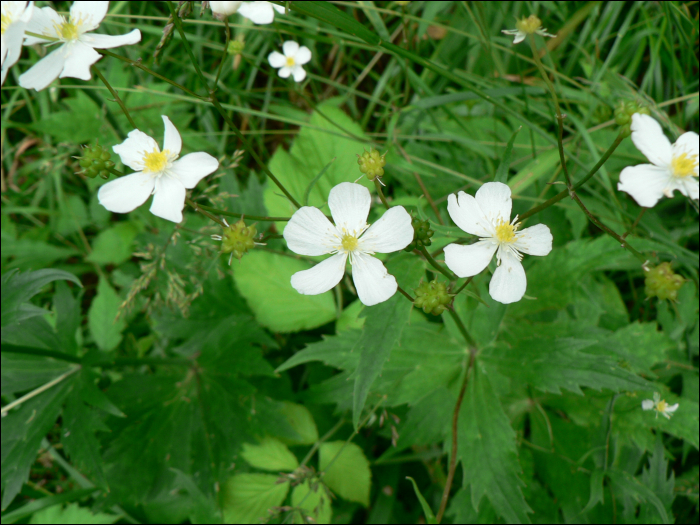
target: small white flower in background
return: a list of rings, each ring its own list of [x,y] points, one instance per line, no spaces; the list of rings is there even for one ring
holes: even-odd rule
[[[545,256],[552,250],[552,236],[548,226],[540,224],[518,231],[517,216],[510,222],[512,205],[511,190],[507,185],[499,182],[490,182],[483,185],[476,193],[475,197],[460,191],[457,197],[452,193],[448,198],[448,213],[457,226],[466,232],[480,237],[479,241],[470,245],[450,244],[444,248],[445,264],[459,277],[470,277],[476,275],[485,269],[496,253],[498,264],[490,282],[489,293],[494,300],[506,304],[518,301],[524,296],[527,284],[525,272],[521,262],[522,256],[520,252],[532,255]]]
[[[343,277],[348,257],[352,266],[352,276],[360,301],[369,307],[387,300],[397,291],[397,280],[388,273],[382,262],[371,255],[375,253],[389,253],[402,250],[413,240],[413,229],[410,216],[402,206],[395,206],[386,211],[382,217],[371,226],[366,223],[370,207],[371,197],[368,189],[358,184],[345,182],[336,186],[330,191],[328,203],[335,225],[317,208],[305,206],[296,211],[286,226],[283,235],[290,249],[299,255],[315,256],[329,254],[334,255],[310,269],[295,273],[290,280],[292,285],[300,294],[311,295],[321,294],[336,286]]]
[[[680,405],[677,403],[673,405],[668,405],[665,401],[660,399],[660,395],[657,391],[653,395],[653,400],[648,399],[642,401],[642,409],[646,411],[651,410],[655,410],[657,419],[659,413],[668,419],[670,419],[673,414]]]
[[[67,77],[90,80],[91,76],[90,67],[102,57],[94,49],[105,49],[134,44],[141,40],[141,32],[136,29],[127,34],[116,36],[92,33],[99,25],[107,13],[109,2],[105,1],[73,2],[68,20],[49,7],[34,10],[25,31],[47,37],[41,38],[25,35],[24,45],[45,44],[49,47],[56,44],[58,47],[39,61],[19,78],[19,85],[27,89],[43,90],[58,77],[63,78]]]
[[[24,33],[33,11],[33,2],[19,1],[2,1],[1,8],[1,50],[0,54],[1,58],[1,80],[0,84],[4,84],[8,69],[16,63],[20,57]]]
[[[274,19],[275,11],[284,15],[285,8],[267,1],[250,1],[246,2],[238,1],[211,1],[210,5],[212,12],[220,17],[228,16],[237,12],[244,17],[250,19],[253,23],[262,25],[272,23]]]
[[[299,46],[299,44],[293,41],[287,41],[283,43],[283,54],[275,51],[269,54],[268,59],[270,65],[274,68],[279,68],[278,75],[282,78],[288,78],[291,74],[296,82],[302,82],[306,76],[306,72],[301,66],[309,62],[312,56],[311,51],[305,46]]]
[[[517,44],[525,40],[528,34],[532,34],[534,33],[544,37],[555,37],[556,35],[548,34],[546,28],[541,28],[541,20],[534,15],[531,15],[527,18],[520,19],[516,23],[516,29],[510,30],[502,30],[502,33],[515,36],[513,44]]]
[[[658,122],[650,116],[636,113],[632,116],[631,137],[634,144],[647,158],[652,164],[643,164],[632,167],[627,167],[621,172],[617,190],[626,192],[633,197],[639,205],[648,208],[653,207],[664,196],[671,198],[675,189],[693,200],[699,200],[698,166],[699,140],[697,132],[684,132],[672,146]]]
[[[119,178],[102,186],[98,193],[98,200],[107,210],[118,213],[126,213],[132,211],[146,201],[152,193],[154,197],[150,210],[156,216],[178,223],[182,221],[182,212],[186,195],[186,189],[194,188],[201,179],[215,171],[219,164],[215,158],[204,152],[191,153],[179,159],[182,141],[179,133],[167,116],[162,116],[165,127],[163,151],[153,138],[138,130],[131,131],[124,142],[113,147],[114,152],[120,156],[122,163],[136,172]]]

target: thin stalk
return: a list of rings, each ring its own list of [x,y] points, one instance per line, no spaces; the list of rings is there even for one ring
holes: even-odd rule
[[[469,277],[454,293],[454,295],[457,295],[472,281],[473,277]]]
[[[93,65],[92,69],[98,77],[105,85],[114,98],[129,122],[134,129],[138,129],[138,127],[132,118],[128,110],[116,91],[112,87],[107,80],[99,70],[98,68]]]
[[[218,224],[223,228],[226,228],[226,225],[223,220],[220,219],[206,210],[202,209],[198,204],[193,201],[188,196],[185,199],[186,204],[187,204],[196,211],[207,217]]]
[[[374,179],[374,183],[378,194],[380,198],[380,199],[388,211],[390,207],[383,193],[381,184],[378,179]]]
[[[41,386],[10,403],[2,407],[0,413],[3,415],[7,414],[10,410],[17,406],[49,389],[62,381],[82,368],[81,366],[76,366],[67,372]]]
[[[460,332],[465,339],[468,345],[472,348],[476,348],[476,343],[472,337],[470,336],[461,320],[457,314],[453,309],[447,309],[449,314],[455,322]]]
[[[414,302],[414,298],[400,287],[401,286],[397,286],[397,290],[403,295],[410,301],[413,303]]]
[[[624,234],[622,236],[623,239],[626,239],[627,236],[634,231],[643,216],[649,208],[642,208],[639,214],[628,231]]]
[[[234,217],[241,218],[245,218],[251,220],[266,221],[275,222],[277,221],[284,222],[288,221],[292,218],[288,217],[277,217],[259,216],[227,211],[228,210],[222,210],[208,206],[197,204],[197,207],[209,212],[218,214],[224,216]]]
[[[230,40],[230,29],[228,23],[228,17],[224,18],[225,34],[226,35],[225,40],[224,51],[217,73],[214,83],[215,89],[218,85],[219,79],[225,62],[228,54],[228,47]]]
[[[306,455],[300,464],[300,466],[304,466],[308,463],[320,446],[323,443],[329,439],[345,424],[345,420],[341,418],[332,428],[317,441],[314,444],[310,450]]]
[[[438,264],[429,253],[424,246],[417,248],[423,255],[429,263],[432,266],[441,273],[451,280],[456,280],[458,277],[450,271],[445,269]]]

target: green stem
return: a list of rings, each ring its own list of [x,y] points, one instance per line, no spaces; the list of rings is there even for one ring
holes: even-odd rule
[[[457,295],[472,281],[473,277],[469,277],[454,293],[454,295]]]
[[[218,224],[223,228],[226,228],[226,224],[222,220],[217,217],[213,215],[193,201],[187,196],[185,199],[186,204],[187,204],[196,211],[207,217]]]
[[[374,183],[378,194],[380,198],[380,199],[388,211],[390,207],[383,193],[382,189],[381,184],[378,179],[374,179]]]
[[[453,309],[448,309],[449,314],[456,323],[458,328],[468,345],[472,348],[476,348],[476,343],[472,337],[470,336],[461,320],[457,314]]]
[[[258,216],[239,213],[222,210],[208,206],[197,204],[198,207],[206,211],[224,216],[227,216],[241,218],[245,218],[250,220],[267,221],[274,222],[278,221],[283,222],[288,221],[292,218],[288,217],[278,217]]]
[[[198,61],[195,56],[189,43],[184,34],[184,31],[182,27],[182,23],[178,13],[177,12],[171,0],[167,0],[167,4],[179,33],[182,39],[183,45],[187,54],[189,55],[193,66],[208,93],[210,90],[206,79],[199,68]]]
[[[455,280],[459,278],[456,275],[440,266],[433,258],[429,253],[424,246],[420,246],[418,249],[423,255],[429,263],[432,266],[441,273],[451,280]]]
[[[228,52],[228,47],[230,40],[230,29],[228,23],[228,18],[224,18],[225,32],[226,36],[225,40],[224,51],[217,73],[216,78],[214,83],[215,89],[218,85],[219,79],[223,68],[223,64],[225,63]]]
[[[138,127],[132,118],[128,110],[116,91],[112,87],[107,80],[99,70],[98,68],[93,65],[92,69],[98,77],[105,85],[114,98],[129,122],[134,129],[138,129]]]
[[[635,220],[632,225],[626,233],[622,235],[623,240],[624,239],[635,230],[641,219],[646,212],[649,208],[642,208],[639,214]]]
[[[414,298],[400,287],[400,286],[397,285],[397,290],[403,295],[410,301],[413,303],[414,302]]]

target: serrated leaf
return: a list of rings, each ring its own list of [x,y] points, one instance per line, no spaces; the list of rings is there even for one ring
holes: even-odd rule
[[[59,495],[45,497],[34,500],[17,509],[2,515],[2,523],[13,523],[26,518],[43,509],[74,500],[80,500],[101,489],[95,487],[65,492]]]
[[[271,437],[266,437],[258,444],[245,443],[241,452],[241,456],[249,465],[262,470],[267,470],[276,472],[285,471],[291,472],[299,466],[296,456],[288,449],[286,445],[279,440]]]
[[[80,304],[73,295],[65,282],[59,281],[56,285],[56,292],[54,295],[53,304],[56,315],[56,333],[61,345],[61,350],[72,355],[76,355],[78,348],[76,334],[79,329],[81,320]]]
[[[299,511],[294,511],[294,523],[310,523],[327,524],[331,523],[332,517],[332,510],[330,498],[323,483],[319,482],[313,483],[307,480],[303,483],[294,487],[291,498],[291,505],[299,509],[303,512],[303,518]]]
[[[286,497],[289,487],[289,482],[278,483],[278,476],[267,474],[239,474],[230,478],[224,486],[221,497],[225,523],[240,524],[257,523],[270,517],[268,509],[280,506]]]
[[[47,357],[3,351],[0,355],[1,394],[5,395],[30,390],[56,378],[73,368],[73,364]]]
[[[283,401],[280,411],[287,421],[289,425],[296,433],[298,437],[282,439],[282,441],[289,445],[310,445],[315,443],[319,437],[317,427],[312,415],[305,406],[287,401]]]
[[[63,507],[59,505],[52,506],[36,512],[29,521],[30,524],[64,524],[68,525],[72,524],[76,525],[89,524],[109,524],[114,523],[123,517],[118,514],[109,514],[100,512],[96,513],[91,512],[89,508],[81,507],[76,503],[72,503]]]
[[[414,479],[410,477],[405,478],[410,480],[413,486],[414,492],[420,503],[424,513],[427,524],[436,524],[437,522],[432,510],[423,496],[420,491]]]
[[[674,488],[675,486],[675,478],[673,470],[667,477],[668,467],[668,462],[665,457],[665,450],[662,435],[658,433],[654,450],[649,459],[649,466],[643,470],[641,477],[641,482],[652,492],[658,496],[666,511],[670,516],[672,512],[672,505],[675,498]],[[646,523],[650,523],[654,522],[657,516],[653,513],[649,507],[642,508],[642,522]]]
[[[672,523],[662,501],[655,493],[633,476],[626,472],[610,469],[607,473],[613,484],[616,493],[623,496],[628,496],[637,501],[642,501],[652,505],[655,509],[662,523],[667,524]]]
[[[322,443],[319,449],[319,470],[324,472],[322,479],[330,489],[334,491],[337,495],[347,500],[357,502],[365,506],[369,506],[369,496],[371,480],[371,473],[369,464],[362,450],[357,444],[340,441]]]
[[[297,352],[284,363],[275,370],[279,373],[304,363],[315,361],[320,361],[328,365],[346,370],[355,369],[359,360],[359,353],[353,353],[354,348],[361,335],[360,331],[355,329],[351,329],[339,335],[333,336],[324,336],[322,341],[307,345],[303,350]]]
[[[93,338],[99,349],[105,352],[110,351],[117,347],[121,341],[122,337],[121,333],[127,325],[124,319],[116,320],[117,315],[122,301],[114,290],[109,284],[106,279],[101,278],[97,288],[97,294],[93,300],[88,312],[88,325]]]
[[[585,513],[589,511],[599,503],[604,503],[604,482],[605,472],[601,470],[597,469],[591,472],[590,481],[590,497],[588,502],[581,512]]]
[[[88,261],[103,265],[110,264],[118,265],[126,261],[131,258],[133,252],[132,245],[135,238],[139,231],[133,222],[120,222],[113,226],[100,232],[92,243],[92,251],[86,258]]]

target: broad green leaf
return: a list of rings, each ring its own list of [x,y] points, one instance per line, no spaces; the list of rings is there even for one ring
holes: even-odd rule
[[[133,222],[120,222],[110,228],[104,230],[99,233],[92,243],[92,251],[86,258],[88,261],[103,265],[110,264],[118,265],[126,261],[131,258],[133,251],[132,245],[135,238],[139,231]]]
[[[298,461],[294,454],[288,449],[286,445],[279,440],[271,437],[266,437],[258,444],[245,443],[240,454],[246,462],[252,466],[259,469],[277,472],[282,471],[294,471],[299,465]]]
[[[427,524],[436,524],[437,522],[432,510],[427,502],[421,493],[414,479],[410,477],[405,478],[410,480],[413,486],[414,492],[420,503],[424,513]]]
[[[365,506],[369,506],[369,497],[371,481],[371,473],[369,463],[362,449],[352,442],[338,441],[322,443],[319,449],[319,470],[324,472],[322,479],[327,486],[339,496],[347,500],[360,503]]]
[[[626,472],[614,469],[610,469],[607,474],[611,480],[616,493],[622,496],[629,497],[637,501],[644,502],[654,507],[662,523],[667,524],[673,523],[668,514],[659,496],[633,476]]]
[[[436,442],[441,441],[446,434],[451,422],[451,417],[453,410],[453,398],[444,386],[427,395],[410,409],[399,428],[399,436],[396,449],[400,451],[410,446],[424,446]],[[392,448],[386,452],[390,452],[396,450]]]
[[[69,235],[90,224],[86,205],[80,197],[76,195],[70,195],[63,200],[59,200],[59,216],[57,222],[56,228],[59,233],[64,236]]]
[[[41,510],[57,505],[75,500],[80,500],[99,490],[101,490],[95,487],[65,492],[58,495],[41,498],[32,501],[17,509],[2,515],[2,523],[14,523],[17,521],[22,520]]]
[[[309,263],[286,256],[260,251],[252,251],[244,256],[241,260],[232,266],[234,279],[238,289],[245,298],[260,324],[275,332],[294,332],[318,327],[335,319],[336,310],[331,291],[317,295],[301,295],[291,285],[291,276],[297,272],[311,268]]]
[[[123,517],[118,514],[109,514],[101,512],[93,513],[89,508],[81,507],[76,503],[72,503],[63,507],[60,505],[55,505],[36,512],[29,521],[30,524],[64,524],[68,525],[72,524],[76,525],[89,524],[109,524],[114,523]]]
[[[479,510],[479,505],[485,494],[497,512],[507,523],[524,523],[529,522],[527,514],[531,511],[523,497],[522,492],[523,483],[520,479],[521,469],[518,462],[515,435],[510,423],[490,383],[489,377],[476,362],[474,366],[460,412],[458,437],[459,441],[458,454],[464,474],[463,483],[471,487],[471,500],[475,510]]]
[[[327,524],[331,523],[332,517],[332,510],[331,501],[324,484],[320,482],[305,481],[305,482],[294,487],[291,498],[291,506],[303,511],[303,520],[299,510],[294,510],[294,523],[310,523]]]
[[[13,260],[3,266],[9,268],[18,268],[22,270],[32,270],[36,268],[43,268],[52,266],[56,261],[68,258],[79,254],[80,252],[76,249],[53,245],[40,240],[26,239],[2,239],[2,254],[3,260],[13,257]]]
[[[122,301],[106,279],[101,278],[97,288],[97,295],[95,296],[88,312],[88,323],[91,334],[99,349],[105,352],[110,351],[117,347],[121,341],[122,337],[121,333],[127,325],[123,318],[118,320],[116,318]]]
[[[581,512],[586,513],[599,503],[604,503],[604,482],[605,472],[596,468],[591,474],[590,479],[590,498],[587,504]]]
[[[81,314],[79,301],[74,297],[68,286],[65,282],[59,281],[56,285],[56,290],[53,300],[53,306],[56,313],[56,332],[61,344],[61,350],[72,355],[76,355],[78,350],[77,332],[80,330],[81,318]]]
[[[321,361],[327,365],[346,370],[354,370],[357,366],[359,358],[359,354],[353,351],[354,347],[361,336],[361,331],[354,329],[350,329],[340,335],[334,336],[325,336],[322,341],[307,345],[303,350],[297,352],[284,363],[275,370],[279,373],[304,363],[315,361]]]
[[[494,182],[506,183],[508,178],[508,172],[510,164],[512,153],[513,145],[516,137],[518,133],[523,127],[519,127],[513,134],[507,144],[501,161],[494,177]]]
[[[289,489],[289,482],[278,483],[278,476],[267,474],[239,474],[230,478],[223,487],[221,498],[225,523],[238,524],[257,523],[270,517],[268,509],[279,506],[283,503]]]
[[[675,498],[674,488],[675,482],[674,472],[672,470],[669,477],[667,474],[668,470],[668,462],[665,457],[665,452],[662,435],[658,433],[653,453],[649,457],[649,467],[644,469],[641,476],[641,482],[653,493],[657,495],[668,515],[672,515],[672,505]],[[656,522],[657,517],[656,513],[652,511],[650,507],[646,506],[641,509],[644,524]]]
[[[305,406],[287,401],[282,402],[281,412],[291,427],[296,433],[298,437],[282,439],[282,441],[289,445],[310,445],[315,443],[319,438],[318,431],[312,415]]]
[[[606,356],[616,355],[623,360],[623,366],[627,367],[634,372],[646,374],[652,374],[651,369],[654,365],[665,360],[668,351],[676,345],[664,332],[658,331],[656,323],[644,323],[636,322],[619,329],[608,337],[603,339],[595,347],[601,349],[600,354]]]
[[[56,378],[73,368],[73,364],[47,357],[3,351],[0,355],[0,363],[1,391],[4,395],[31,390]]]
[[[326,22],[347,32],[375,45],[380,42],[380,38],[375,32],[371,31],[352,17],[332,4],[321,1],[311,1],[289,5],[293,11],[300,12]]]

